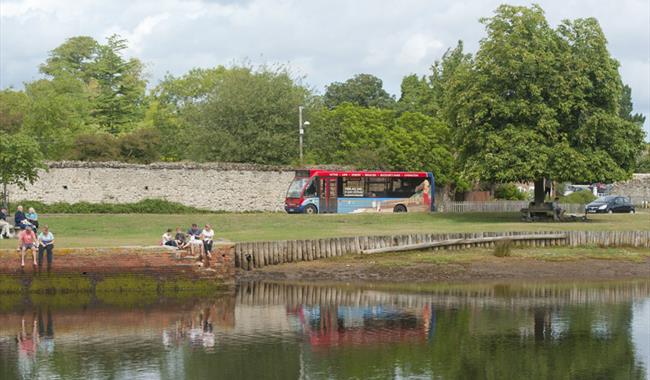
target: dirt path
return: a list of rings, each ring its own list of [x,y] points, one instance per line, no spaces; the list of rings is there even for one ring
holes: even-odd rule
[[[488,258],[468,263],[433,264],[425,263],[414,265],[386,266],[369,261],[345,263],[330,261],[317,261],[278,265],[246,272],[242,271],[238,273],[238,279],[243,281],[258,280],[283,281],[343,281],[347,282],[370,281],[405,282],[431,282],[435,281],[458,282],[497,280],[606,280],[650,278],[650,257],[642,263],[624,260],[608,260],[586,259],[556,262],[524,258]]]

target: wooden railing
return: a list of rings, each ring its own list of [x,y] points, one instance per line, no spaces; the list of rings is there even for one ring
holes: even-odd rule
[[[477,212],[519,212],[521,209],[529,206],[530,201],[498,201],[476,202],[464,202],[439,202],[436,209],[441,212],[454,213]],[[584,214],[584,205],[578,204],[560,204],[560,207],[570,214]]]

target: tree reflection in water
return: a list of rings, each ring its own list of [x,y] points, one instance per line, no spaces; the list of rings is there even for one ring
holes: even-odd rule
[[[572,378],[643,379],[647,372],[636,356],[630,328],[635,300],[650,300],[650,283],[632,282],[623,284],[500,286],[444,287],[409,293],[348,287],[338,288],[314,285],[251,284],[242,286],[238,293],[187,299],[161,299],[143,306],[112,305],[94,297],[75,305],[58,306],[54,297],[43,302],[21,299],[0,313],[0,378],[48,377],[73,378],[108,377],[205,378],[376,378],[420,376],[446,379],[469,378]]]

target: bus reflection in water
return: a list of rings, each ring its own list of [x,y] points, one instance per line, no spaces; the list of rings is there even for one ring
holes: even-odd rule
[[[353,307],[329,305],[313,306],[300,306],[292,310],[288,310],[288,314],[293,314],[299,319],[303,333],[307,337],[312,348],[340,346],[372,345],[399,342],[423,342],[433,337],[435,329],[435,313],[431,305],[425,304],[422,308],[412,309],[398,309],[380,306],[366,307]]]
[[[430,172],[395,172],[361,171],[298,170],[287,192],[285,203],[285,210],[289,213],[348,213],[381,212],[435,211],[434,188],[434,175]]]

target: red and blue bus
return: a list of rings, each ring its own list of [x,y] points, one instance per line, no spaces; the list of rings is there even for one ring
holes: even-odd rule
[[[285,210],[289,213],[305,213],[309,214],[324,213],[400,212],[423,211],[435,211],[434,190],[434,175],[429,172],[391,172],[369,171],[333,171],[313,169],[296,171],[294,179],[290,185],[285,200]]]

